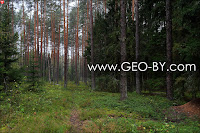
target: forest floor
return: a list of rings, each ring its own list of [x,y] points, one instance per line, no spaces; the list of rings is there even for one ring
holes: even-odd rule
[[[186,103],[182,101],[169,101],[164,97],[156,95],[151,96],[141,95],[134,93],[128,93],[128,99],[124,101],[120,101],[120,93],[114,93],[91,91],[88,86],[87,86],[82,83],[78,86],[71,82],[70,82],[67,88],[63,88],[62,85],[45,84],[36,92],[25,91],[26,85],[20,87],[22,89],[16,89],[12,91],[11,95],[3,97],[5,98],[0,100],[1,104],[0,113],[0,132],[29,133],[29,132],[38,133],[66,133],[97,132],[101,133],[114,132],[131,132],[135,133],[139,132],[143,133],[150,132],[166,132],[174,133],[178,132],[183,133],[198,133],[200,130],[200,124],[198,120],[190,117],[179,116],[177,117],[173,116],[171,112],[167,110],[176,105],[182,105]],[[176,118],[171,121],[170,117]]]

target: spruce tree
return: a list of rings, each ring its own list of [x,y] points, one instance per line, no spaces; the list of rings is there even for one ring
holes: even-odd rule
[[[15,44],[18,38],[18,33],[12,34],[11,17],[9,14],[8,8],[6,5],[2,5],[2,7],[0,10],[0,86],[4,86],[2,87],[4,91],[7,91],[9,83],[10,82],[15,81],[15,79],[19,77],[12,73],[16,73],[17,69],[13,67],[12,66],[13,63],[17,61],[17,49],[16,44]]]
[[[34,56],[34,52],[31,56],[30,63],[28,71],[28,84],[29,82],[28,90],[31,91],[36,91],[39,85],[40,85],[39,74],[39,64],[37,63],[37,59],[35,58],[38,58]]]

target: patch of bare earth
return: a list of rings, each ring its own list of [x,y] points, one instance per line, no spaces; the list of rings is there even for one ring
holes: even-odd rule
[[[178,106],[174,106],[169,109],[167,117],[168,119],[174,121],[176,118],[176,120],[180,120],[184,117],[183,116],[191,118],[200,119],[200,98],[196,99],[195,99],[183,105]]]
[[[72,110],[70,119],[70,123],[72,128],[70,129],[72,130],[66,133],[80,133],[83,131],[81,129],[82,125],[82,121],[80,121],[79,116],[79,112],[78,111],[74,109],[75,110]]]

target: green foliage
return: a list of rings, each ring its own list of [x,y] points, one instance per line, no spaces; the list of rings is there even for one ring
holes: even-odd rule
[[[47,85],[43,86],[43,91],[37,92],[24,91],[28,85],[26,83],[24,86],[20,85],[16,87],[18,88],[13,89],[11,94],[3,99],[1,99],[0,110],[1,120],[2,125],[1,123],[0,131],[7,132],[33,132],[63,132],[70,128],[70,125],[66,122],[69,120],[70,110],[72,107],[72,103],[71,94],[70,92],[63,89],[59,86]]]
[[[186,88],[185,86],[186,78],[182,76],[178,77],[177,76],[175,83],[175,98],[178,99],[183,99],[185,95],[184,92],[185,94]]]
[[[200,48],[200,18],[198,14],[200,14],[200,4],[198,0],[194,0],[188,4],[188,1],[182,0],[173,1],[172,7],[173,7],[172,12],[173,52],[173,63],[180,64],[195,64],[197,68],[196,76],[191,72],[173,72],[173,81],[177,82],[178,78],[184,75],[186,81],[183,88],[182,83],[174,83],[175,97],[184,97],[182,93],[187,92],[191,93],[194,97],[200,91],[198,82],[200,78],[199,74],[200,72],[200,62],[199,64],[200,56],[199,52]],[[154,62],[166,62],[166,19],[165,5],[165,1],[157,0],[153,1],[149,0],[139,1],[140,9],[139,7],[140,51],[140,60],[145,62],[150,65]],[[93,29],[94,33],[94,42],[95,64],[120,64],[120,32],[120,6],[116,4],[116,1],[110,0],[107,4],[108,11],[105,15],[98,12]],[[126,19],[127,17],[126,33],[127,61],[131,62],[135,61],[135,21],[132,20],[132,9],[131,11],[132,0],[128,0],[126,5],[127,7]],[[161,71],[155,72],[149,70],[141,74],[143,79],[141,82],[142,88],[152,91],[162,90],[164,91],[166,87],[165,76],[166,73]],[[112,83],[112,81],[107,79],[110,77],[116,81],[120,80],[120,72],[100,72],[96,71],[97,83],[96,83],[98,90],[115,92],[119,87],[116,89],[116,83]],[[127,72],[128,86],[128,90],[133,90],[135,83],[134,76],[135,78],[135,73],[131,72]],[[90,44],[85,53],[85,56],[90,64]],[[113,87],[113,91],[109,89]],[[192,84],[192,88],[190,85],[186,84]],[[106,80],[109,83],[105,83]],[[90,40],[88,40],[89,44]]]
[[[3,85],[4,87],[3,91],[7,91],[9,88],[8,89],[9,82],[12,82],[16,80],[20,80],[21,75],[20,74],[20,70],[17,66],[16,64],[12,64],[17,61],[16,54],[17,56],[17,51],[16,44],[15,44],[18,38],[18,33],[12,34],[11,25],[11,18],[8,12],[7,6],[3,4],[0,10],[0,85]]]
[[[32,54],[30,62],[30,65],[28,67],[28,77],[27,82],[30,84],[27,89],[30,91],[37,91],[39,86],[40,85],[41,85],[39,74],[39,65],[37,60],[38,60],[37,56],[36,58],[35,55]]]
[[[149,90],[149,92],[153,91],[157,91],[162,89],[163,87],[164,89],[164,79],[160,78],[156,78],[158,79],[151,79],[147,80],[144,82],[144,86],[145,90]]]
[[[62,85],[57,85],[45,84],[40,92],[36,92],[24,91],[29,84],[20,84],[22,85],[15,84],[16,88],[12,91],[11,95],[7,96],[1,100],[0,108],[1,122],[2,123],[0,129],[1,132],[34,132],[76,132],[76,124],[72,123],[72,120],[79,121],[79,125],[81,122],[80,130],[84,132],[125,132],[129,133],[131,132],[135,133],[140,132],[183,132],[187,131],[194,132],[198,132],[200,127],[197,121],[187,119],[179,123],[173,123],[165,121],[163,111],[173,105],[174,103],[163,97],[157,96],[145,96],[134,93],[129,93],[129,99],[123,102],[119,101],[120,95],[116,93],[98,92],[91,91],[87,86],[82,83],[78,86],[71,82],[69,82],[67,89],[63,88]],[[72,113],[77,112],[77,117],[72,119]]]
[[[118,88],[119,84],[119,80],[115,79],[116,78],[109,75],[108,76],[106,75],[104,76],[100,76],[97,78],[96,79],[96,85],[97,83],[96,90],[99,91],[116,92],[114,93],[119,92],[119,86]]]

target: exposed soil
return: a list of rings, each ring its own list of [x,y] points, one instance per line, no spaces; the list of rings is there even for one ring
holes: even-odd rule
[[[193,100],[185,104],[180,106],[177,106],[171,107],[178,112],[183,113],[189,117],[191,117],[196,116],[200,118],[200,99],[197,99]]]
[[[174,121],[176,118],[176,121],[179,120],[183,119],[183,115],[184,116],[191,118],[200,119],[200,98],[196,99],[195,99],[183,105],[178,106],[174,106],[170,108],[167,114],[167,118],[170,120]]]
[[[79,112],[78,111],[74,109],[71,114],[70,121],[72,128],[70,132],[77,133],[81,133],[82,132],[81,129],[83,123],[82,122],[81,120],[80,122],[79,116]]]

